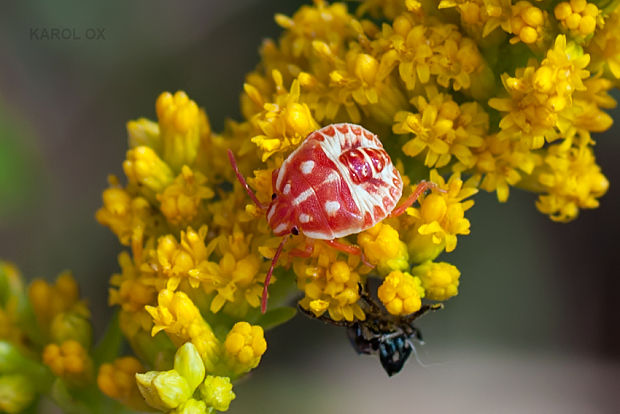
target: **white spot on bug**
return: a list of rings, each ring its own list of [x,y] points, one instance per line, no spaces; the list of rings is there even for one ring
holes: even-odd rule
[[[292,202],[292,204],[296,206],[300,204],[307,199],[314,193],[312,189],[308,187],[308,189],[299,194]]]
[[[302,213],[299,217],[300,224],[301,223],[307,223],[311,221],[313,219],[308,214],[304,214]]]
[[[269,209],[267,215],[267,221],[270,221],[275,212],[275,205],[272,204]]]
[[[283,193],[284,195],[288,195],[289,194],[291,190],[291,186],[290,183],[288,183],[284,186]]]
[[[340,208],[340,205],[338,201],[327,201],[324,205],[325,210],[328,215],[331,216],[335,215]]]
[[[287,229],[287,227],[288,223],[281,223],[273,229],[274,233],[278,233],[283,231]]]
[[[307,175],[311,173],[315,165],[315,162],[311,160],[309,160],[301,163],[300,166],[301,172],[305,175]]]
[[[335,172],[333,171],[326,177],[325,182],[326,183],[330,183],[335,182],[340,180],[340,176]]]

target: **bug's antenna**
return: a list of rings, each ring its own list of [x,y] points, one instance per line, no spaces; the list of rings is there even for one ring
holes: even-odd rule
[[[262,210],[266,210],[268,208],[264,204],[259,201],[254,193],[250,188],[245,179],[239,170],[236,160],[232,151],[229,148],[227,151],[229,160],[234,170],[238,180],[245,189],[249,196],[256,205]]]
[[[264,314],[266,311],[268,290],[268,286],[274,270],[276,264],[286,242],[288,238],[288,235],[285,235],[282,239],[274,255],[272,260],[271,265],[265,279],[264,286],[262,294],[261,303],[261,312]]]

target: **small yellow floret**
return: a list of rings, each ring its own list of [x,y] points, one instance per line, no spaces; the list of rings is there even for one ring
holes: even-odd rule
[[[203,200],[212,198],[214,195],[214,191],[205,185],[207,180],[203,174],[184,165],[181,172],[176,178],[172,184],[167,187],[162,193],[157,195],[157,198],[160,202],[160,209],[162,213],[170,223],[177,226],[186,225],[192,222],[195,218],[199,217],[199,213],[206,209],[200,207]]]
[[[237,322],[229,333],[224,343],[225,352],[230,370],[235,376],[249,371],[257,366],[267,347],[262,327],[255,325],[253,326],[246,322]]]
[[[365,257],[373,264],[377,265],[377,270],[382,274],[386,274],[394,270],[405,270],[408,266],[408,260],[409,256],[407,252],[406,244],[400,240],[398,231],[389,225],[382,222],[379,222],[374,226],[358,235],[358,244],[363,250]]]
[[[126,159],[123,163],[123,168],[130,184],[136,185],[143,195],[149,199],[154,200],[156,194],[162,192],[174,179],[174,174],[168,165],[150,147],[140,146],[127,151]]]
[[[236,396],[232,389],[233,387],[230,378],[226,377],[213,376],[208,375],[203,383],[199,388],[202,399],[208,406],[218,411],[227,411],[231,402]]]
[[[431,262],[427,262],[413,268],[411,272],[421,280],[422,285],[425,290],[427,299],[444,301],[458,294],[458,289],[460,273],[456,267],[448,263],[442,262],[437,263]]]
[[[421,298],[424,297],[424,289],[422,288],[420,279],[408,273],[404,273],[400,271],[393,271],[386,277],[384,281],[378,289],[377,293],[379,298],[389,312],[394,315],[406,315],[415,312],[421,308]]]
[[[184,92],[178,91],[173,95],[168,92],[162,93],[156,101],[156,108],[161,134],[161,143],[162,159],[177,173],[183,165],[192,165],[197,156],[201,141],[210,134],[210,128],[205,114],[194,101],[190,100]]]

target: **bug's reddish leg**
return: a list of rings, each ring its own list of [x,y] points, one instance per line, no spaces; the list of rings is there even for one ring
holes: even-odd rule
[[[347,245],[336,240],[332,239],[333,240],[324,240],[325,243],[334,248],[343,252],[356,255],[359,255],[363,263],[370,268],[374,268],[375,266],[369,262],[367,260],[362,250],[359,246],[351,245]]]
[[[227,151],[229,160],[234,170],[238,180],[242,185],[245,189],[249,196],[259,209],[266,210],[267,206],[260,202],[257,198],[254,193],[250,188],[245,179],[239,170],[233,153],[229,148]]]
[[[392,211],[388,217],[396,217],[404,213],[419,197],[421,195],[428,190],[431,189],[437,190],[443,192],[447,192],[439,188],[435,183],[423,180],[417,184],[417,185],[414,191],[401,205],[397,207]]]
[[[266,311],[268,291],[268,287],[276,264],[285,244],[288,238],[288,234],[282,238],[282,239],[274,255],[269,269],[265,278],[261,301],[261,312],[264,314]]]
[[[299,249],[294,249],[292,250],[288,253],[290,256],[307,258],[312,256],[311,255],[313,254],[314,250],[314,243],[308,243],[310,244],[306,244],[304,249],[303,250]]]

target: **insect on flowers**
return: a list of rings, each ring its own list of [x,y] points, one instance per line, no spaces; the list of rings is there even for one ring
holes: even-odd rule
[[[362,321],[352,321],[342,320],[336,321],[324,315],[317,317],[310,311],[306,310],[299,306],[300,311],[313,319],[318,319],[328,324],[347,328],[348,337],[354,349],[358,354],[372,355],[377,354],[381,364],[388,375],[392,376],[400,371],[411,354],[416,348],[414,341],[423,344],[421,332],[413,323],[418,318],[431,311],[435,311],[443,308],[442,304],[424,305],[417,311],[409,315],[397,316],[386,313],[378,303],[368,294],[368,290],[360,284],[359,288],[366,319]]]
[[[266,312],[268,286],[276,263],[289,235],[302,234],[309,238],[323,240],[329,245],[346,253],[360,255],[366,261],[359,247],[341,243],[337,239],[366,230],[387,217],[400,215],[424,192],[436,185],[422,180],[411,195],[397,208],[396,204],[402,195],[403,181],[377,136],[359,125],[347,123],[339,123],[326,126],[309,134],[305,139],[272,174],[272,199],[269,205],[262,204],[252,191],[239,170],[232,151],[228,150],[229,159],[239,181],[258,208],[265,212],[268,223],[276,236],[282,236],[265,279],[260,311]]]

